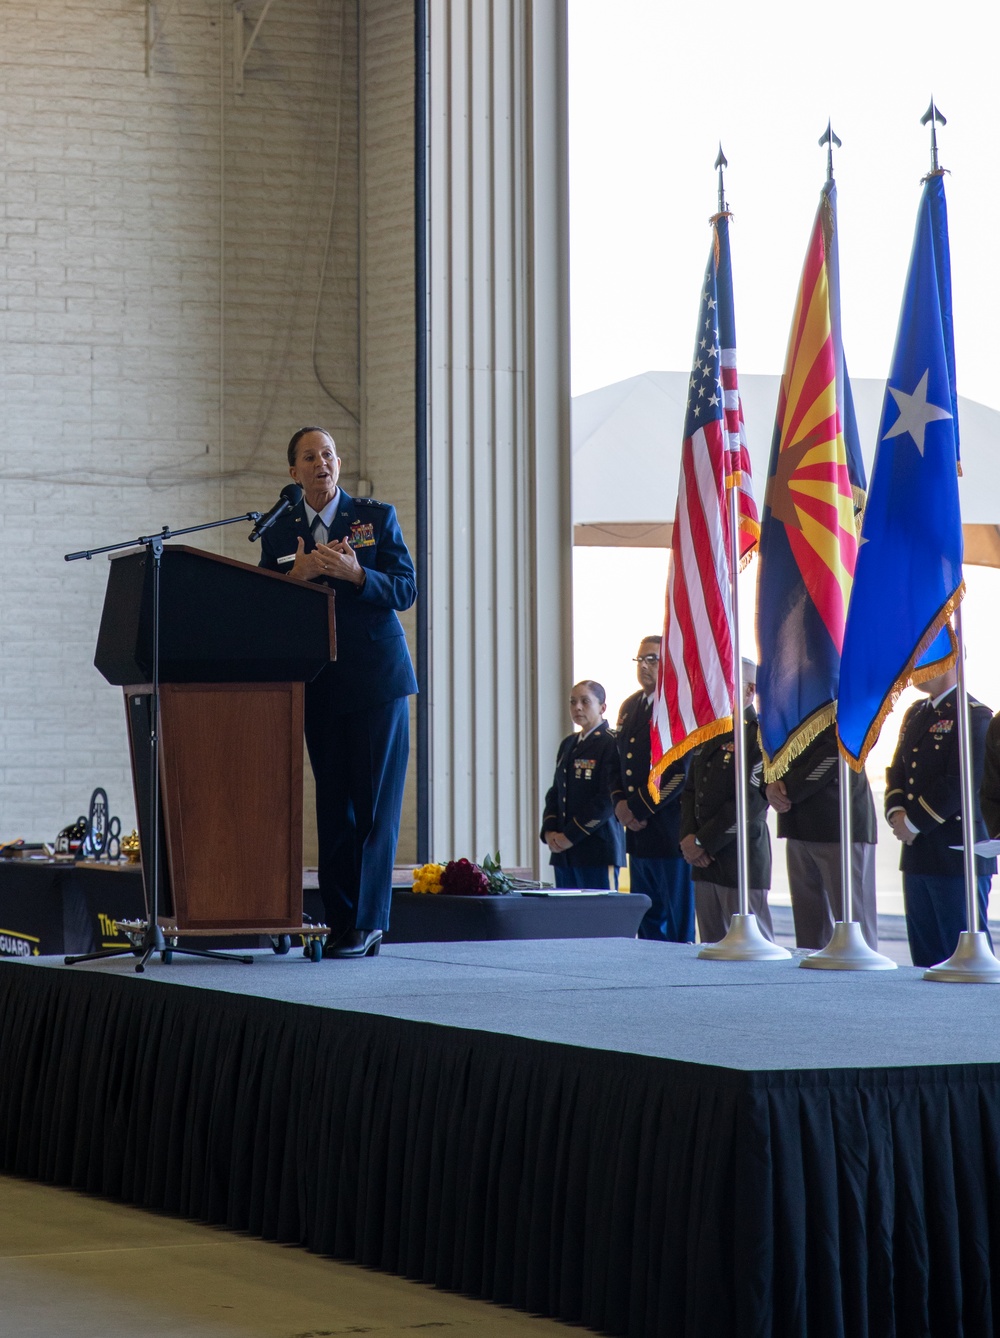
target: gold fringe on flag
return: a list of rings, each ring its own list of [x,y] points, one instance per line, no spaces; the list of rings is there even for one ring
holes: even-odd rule
[[[957,640],[949,622],[966,591],[964,579],[958,589],[939,612],[920,639],[916,648],[900,675],[896,678],[882,702],[878,712],[863,741],[860,757],[856,758],[846,750],[838,738],[839,751],[853,771],[860,772],[864,769],[866,759],[878,738],[882,727],[906,687],[926,682],[942,674],[955,665],[957,658]],[[950,654],[928,665],[916,668],[917,663],[942,630],[947,625],[951,647]]]
[[[739,514],[739,536],[745,533],[750,534],[756,545],[738,559],[738,572],[743,572],[756,552],[759,545],[761,529],[759,522]],[[735,470],[725,476],[724,485],[727,493],[734,488],[738,489],[742,487],[743,475],[743,470]]]
[[[731,218],[732,216],[728,210],[723,212],[714,214],[709,218],[709,222],[713,229],[713,249],[714,263],[717,271],[719,263],[721,250],[721,245],[719,239],[717,224],[721,218]]]
[[[694,748],[714,737],[733,731],[733,716],[716,720],[693,731],[683,741],[666,752],[652,768],[647,783],[648,792],[654,804],[658,804],[660,800],[659,781],[664,772],[674,763]]]
[[[821,708],[803,722],[789,737],[772,759],[764,750],[762,739],[763,775],[766,784],[779,780],[789,769],[793,761],[805,751],[814,741],[836,718],[836,702],[832,702]]]
[[[854,506],[854,514],[856,535],[860,538],[862,530],[865,510],[867,502],[867,494],[865,490],[857,486],[852,484],[852,495]]]

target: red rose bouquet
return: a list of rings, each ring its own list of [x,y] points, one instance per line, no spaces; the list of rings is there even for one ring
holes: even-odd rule
[[[487,895],[490,891],[489,883],[486,875],[480,867],[466,858],[448,862],[441,875],[440,884],[441,893],[450,895],[469,896]]]

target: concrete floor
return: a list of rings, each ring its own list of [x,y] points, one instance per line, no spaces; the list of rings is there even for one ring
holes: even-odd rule
[[[330,1338],[334,1335],[370,1335],[381,1338],[431,1333],[447,1338],[552,1338],[569,1333],[569,1327],[282,1246],[92,1198],[76,1192],[0,1177],[0,1338],[288,1338]]]

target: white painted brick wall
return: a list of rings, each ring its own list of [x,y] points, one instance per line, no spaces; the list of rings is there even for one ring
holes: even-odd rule
[[[369,471],[376,495],[394,503],[405,535],[413,552],[416,542],[414,435],[415,360],[414,143],[414,6],[407,0],[365,0],[366,30],[366,215],[367,219],[366,360],[366,420]],[[400,861],[416,859],[416,767],[411,763],[400,840]],[[415,611],[402,616],[415,655]],[[415,702],[412,698],[411,739],[415,740]]]
[[[91,664],[106,576],[106,561],[65,565],[62,552],[270,504],[284,479],[283,446],[294,427],[306,421],[326,422],[337,434],[348,482],[356,471],[358,406],[356,9],[353,0],[283,0],[272,8],[248,61],[244,96],[232,89],[231,5],[223,0],[179,0],[144,76],[144,7],[140,0],[40,0],[36,5],[0,5],[0,119],[4,148],[0,169],[0,837],[48,838],[85,808],[92,787],[102,783],[127,826],[134,821],[120,692],[104,683]],[[412,287],[396,263],[395,318],[378,303],[379,376],[391,383],[377,403],[412,403],[412,361],[402,349],[412,325]],[[413,469],[412,414],[385,417],[371,468],[380,494],[399,503],[406,524]],[[384,74],[388,85],[412,85],[412,7],[401,0],[377,0],[379,20],[405,35],[381,44],[399,67]],[[412,259],[412,219],[401,206],[370,252],[372,265]],[[412,91],[402,120],[393,106],[379,136],[401,144],[412,192]],[[346,409],[331,401],[313,374],[313,322],[332,201],[333,213],[316,344],[319,373]],[[245,530],[234,528],[199,543],[246,558]]]

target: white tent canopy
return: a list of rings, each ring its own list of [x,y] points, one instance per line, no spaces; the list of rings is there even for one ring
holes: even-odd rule
[[[574,542],[579,545],[669,547],[674,512],[688,381],[687,372],[651,371],[575,397],[572,406],[572,483]],[[959,396],[962,468],[961,492],[967,563],[1000,567],[1000,412]],[[740,375],[740,385],[758,504],[762,504],[780,377],[767,375]],[[865,463],[870,475],[885,386],[882,380],[851,378]]]

